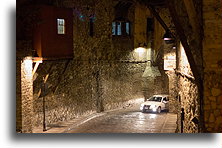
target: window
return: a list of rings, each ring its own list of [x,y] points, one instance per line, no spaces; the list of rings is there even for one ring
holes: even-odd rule
[[[92,38],[94,34],[94,18],[90,18],[89,23],[89,34]]]
[[[123,36],[129,36],[130,34],[130,23],[128,22],[118,21],[114,21],[116,22],[112,22],[112,35]]]
[[[147,18],[147,32],[153,32],[154,30],[154,19],[152,18]]]
[[[60,34],[65,34],[65,20],[63,19],[57,19],[57,33]]]
[[[167,101],[166,98],[167,97],[163,98],[163,101]]]
[[[129,22],[126,22],[126,34],[129,35],[130,33],[130,26]]]
[[[112,35],[115,35],[116,33],[116,22],[112,22]]]
[[[122,30],[121,26],[121,22],[116,22],[117,30],[117,35],[122,35],[122,31],[120,30]]]

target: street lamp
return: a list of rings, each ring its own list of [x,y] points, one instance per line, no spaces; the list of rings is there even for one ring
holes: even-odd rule
[[[174,43],[174,39],[171,32],[168,30],[167,30],[163,37],[163,39],[167,45],[168,44]]]

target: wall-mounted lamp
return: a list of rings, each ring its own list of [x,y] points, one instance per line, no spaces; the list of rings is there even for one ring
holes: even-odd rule
[[[146,51],[146,49],[142,47],[139,47],[135,49],[135,52],[141,54],[145,53]]]
[[[167,31],[166,32],[163,37],[164,40],[166,44],[169,44],[174,43],[174,39],[170,31],[169,30]]]
[[[42,63],[43,62],[43,58],[41,57],[33,57],[32,59],[33,63]]]

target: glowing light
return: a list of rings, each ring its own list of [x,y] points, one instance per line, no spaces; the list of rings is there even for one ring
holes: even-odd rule
[[[142,53],[146,52],[146,49],[141,47],[137,48],[135,50],[136,53]]]
[[[175,42],[174,41],[173,36],[172,38],[172,33],[168,30],[167,30],[163,37],[163,38],[167,45],[168,44]]]
[[[60,34],[65,34],[65,20],[63,19],[57,19],[57,33]]]
[[[43,62],[43,58],[41,57],[33,57],[33,60],[31,61],[38,63],[42,63]]]
[[[171,38],[166,38],[168,37],[164,38],[165,41],[169,41],[173,39]]]
[[[24,66],[24,70],[25,74],[27,77],[28,78],[32,78],[32,57],[25,57],[23,61]]]
[[[135,59],[140,60],[147,60],[147,49],[143,47],[139,47],[134,50],[135,54],[134,53]]]

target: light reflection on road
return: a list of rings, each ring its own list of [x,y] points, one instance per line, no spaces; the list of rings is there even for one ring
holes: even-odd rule
[[[102,117],[96,118],[76,128],[68,132],[70,133],[159,133],[163,131],[168,114],[166,113],[154,114],[156,113],[142,113],[139,111],[121,111],[123,112],[119,112],[109,113]],[[176,118],[174,116],[175,123],[173,124],[176,124]],[[174,128],[172,130],[168,132],[174,132]]]

